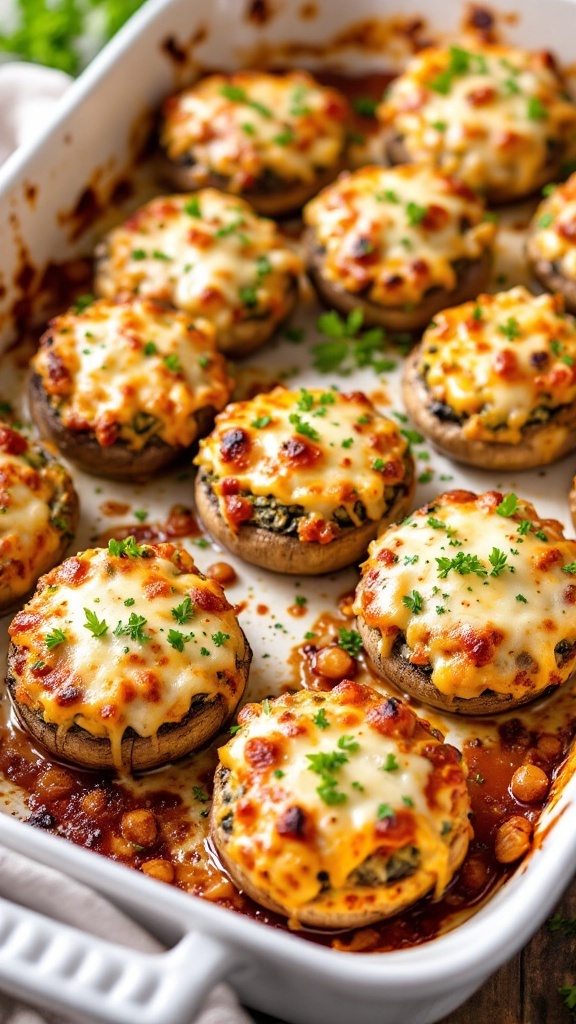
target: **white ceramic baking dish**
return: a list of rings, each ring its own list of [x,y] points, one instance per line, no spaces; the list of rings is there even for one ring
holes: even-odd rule
[[[173,947],[167,954],[152,956],[126,951],[40,917],[33,909],[34,894],[27,908],[0,901],[0,986],[56,1011],[74,1010],[90,1019],[130,1024],[185,1024],[218,978],[227,977],[248,1004],[300,1024],[422,1024],[439,1020],[472,994],[497,967],[516,953],[545,918],[572,875],[576,852],[576,783],[567,767],[557,796],[544,816],[534,853],[476,915],[452,931],[416,948],[375,955],[341,953],[314,945],[173,889],[27,826],[8,815],[0,815],[0,842],[58,868],[104,892]],[[457,31],[464,8],[457,0],[414,0],[409,10],[398,0],[356,0],[352,18],[390,20],[388,32],[346,33],[352,21],[347,0],[270,0],[256,4],[241,0],[151,0],[71,88],[57,120],[36,144],[14,155],[0,173],[0,323],[3,346],[17,335],[18,302],[31,296],[47,264],[89,251],[91,238],[102,232],[102,217],[80,234],[76,227],[96,196],[104,209],[148,124],[147,114],[198,64],[205,67],[237,68],[259,55],[313,67],[326,63],[349,69],[391,68],[405,57],[406,34],[391,27],[399,14],[404,25],[424,13],[435,33]],[[576,37],[576,5],[567,0],[514,0],[514,16],[506,19],[506,38],[522,45],[551,48],[565,64],[573,60],[572,40]],[[543,483],[531,477],[530,492],[544,513],[567,518],[553,491],[568,488],[568,471],[559,466]],[[465,473],[467,483],[490,486],[487,474]],[[269,587],[282,591],[283,583],[277,579]],[[118,219],[119,209],[104,212]]]

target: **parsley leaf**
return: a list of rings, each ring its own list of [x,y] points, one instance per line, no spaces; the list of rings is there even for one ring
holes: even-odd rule
[[[114,630],[114,635],[119,636],[127,635],[132,639],[142,643],[149,641],[151,636],[144,634],[143,630],[147,623],[147,619],[143,616],[140,616],[133,612],[130,616],[127,624],[124,626],[120,620]]]
[[[326,716],[325,709],[321,707],[316,714],[313,719],[314,724],[318,727],[323,730],[329,727],[330,723]]]
[[[122,540],[110,539],[108,545],[108,551],[110,555],[121,557],[126,556],[135,558],[144,556],[145,546],[137,544],[135,537],[132,535]]]
[[[63,643],[68,642],[65,632],[59,628],[55,628],[45,636],[45,643],[49,650],[51,650]]]
[[[194,607],[190,597],[186,595],[181,603],[181,604],[171,609],[171,616],[180,624],[185,624],[194,616]]]
[[[349,630],[342,626],[339,630],[338,645],[348,653],[354,657],[358,657],[362,649],[362,639],[359,633],[353,629]]]
[[[423,608],[424,600],[421,594],[414,589],[411,594],[403,597],[402,600],[403,605],[416,615],[420,614]]]
[[[90,631],[95,638],[100,638],[106,635],[108,631],[108,625],[104,619],[99,620],[95,612],[85,607],[84,609],[86,620],[83,627]]]
[[[460,550],[455,557],[451,559],[447,557],[436,558],[439,577],[443,579],[447,577],[450,571],[453,570],[462,575],[474,574],[480,577],[488,576],[488,572],[482,564],[477,555],[465,554]]]
[[[500,575],[507,566],[507,555],[499,549],[495,547],[493,547],[492,551],[488,557],[490,563],[493,567],[490,576],[496,577]]]
[[[289,421],[295,428],[297,433],[307,437],[314,441],[318,441],[320,436],[319,434],[312,425],[303,420],[298,414],[294,413],[289,415]]]
[[[497,514],[504,517],[511,517],[517,511],[519,502],[516,494],[510,491],[499,504],[496,509]]]

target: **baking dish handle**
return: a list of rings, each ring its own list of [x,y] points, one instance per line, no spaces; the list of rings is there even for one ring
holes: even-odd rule
[[[230,972],[235,963],[231,950],[210,936],[196,932],[187,932],[175,946],[166,952],[144,953],[106,941],[0,898],[0,987],[9,994],[54,1011],[73,1013],[89,1020],[120,1024],[189,1024],[214,984]]]

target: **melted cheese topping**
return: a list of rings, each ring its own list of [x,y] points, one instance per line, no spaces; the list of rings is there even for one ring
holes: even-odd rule
[[[69,312],[54,318],[32,363],[67,430],[93,432],[102,446],[107,447],[119,439],[138,451],[155,436],[168,445],[188,447],[198,435],[200,427],[195,417],[199,410],[208,408],[222,409],[230,395],[231,385],[224,358],[216,351],[213,326],[203,319],[192,323],[184,313],[167,309],[151,300],[136,300],[119,304],[104,300],[96,301],[81,313]]]
[[[430,288],[439,287],[451,291],[458,285],[458,261],[478,261],[492,246],[496,229],[494,224],[485,220],[484,204],[471,191],[444,175],[413,164],[392,169],[370,166],[340,177],[336,183],[326,188],[304,208],[304,221],[314,228],[316,244],[322,248],[322,275],[351,292],[362,292],[365,297],[380,305],[397,307],[409,303],[420,303]]]
[[[429,727],[405,707],[399,713],[403,720],[400,729],[392,725],[399,706],[367,687],[345,681],[328,694],[303,691],[258,705],[247,705],[239,715],[240,731],[218,752],[222,765],[232,773],[227,784],[232,793],[241,794],[236,803],[223,800],[217,813],[219,822],[233,811],[233,827],[225,829],[225,853],[248,874],[253,884],[297,917],[299,908],[319,898],[333,910],[358,909],[349,895],[356,890],[361,897],[363,885],[348,877],[373,855],[386,862],[400,849],[417,848],[417,868],[428,876],[416,898],[433,885],[439,897],[455,871],[450,864],[450,845],[456,832],[469,833],[464,769],[453,756],[448,773],[433,756],[446,748],[430,734]],[[406,882],[370,886],[372,910],[398,897],[398,888]]]
[[[141,737],[154,737],[163,724],[180,722],[200,695],[209,699],[220,693],[232,713],[241,694],[245,678],[237,666],[245,652],[245,641],[236,616],[218,584],[199,575],[188,553],[170,544],[120,547],[138,554],[112,554],[106,549],[87,550],[67,560],[44,577],[34,597],[14,619],[9,630],[15,650],[16,699],[41,713],[45,721],[65,731],[77,724],[94,736],[109,738],[116,766],[122,766],[121,744],[124,733],[130,727]],[[96,630],[87,627],[92,620]]]
[[[345,100],[334,90],[320,86],[311,75],[299,71],[276,75],[250,71],[244,71],[228,76],[219,74],[204,78],[191,88],[165,101],[161,142],[171,160],[178,161],[190,154],[193,158],[199,184],[203,184],[211,172],[226,178],[226,187],[238,192],[266,183],[266,175],[274,175],[279,189],[283,182],[312,182],[319,172],[338,165],[346,145],[346,124],[348,109]]]
[[[413,469],[407,444],[395,423],[379,415],[367,397],[359,392],[347,394],[317,389],[294,392],[277,388],[267,394],[260,394],[251,400],[231,404],[217,417],[214,431],[202,441],[195,462],[214,477],[210,482],[222,515],[233,530],[238,530],[237,495],[243,492],[255,497],[273,497],[285,506],[299,505],[301,509],[298,531],[299,539],[329,542],[339,533],[337,523],[331,522],[337,509],[344,509],[353,526],[360,526],[364,519],[355,507],[360,501],[368,519],[379,521],[392,503],[399,485],[409,485]],[[251,517],[251,506],[248,500],[244,522]]]
[[[416,666],[431,666],[431,681],[442,694],[468,699],[480,696],[485,690],[512,695],[515,700],[535,696],[549,686],[563,683],[573,671],[576,639],[576,587],[572,581],[576,566],[576,541],[564,539],[560,522],[540,520],[531,504],[520,500],[512,515],[498,513],[503,495],[492,491],[478,497],[464,490],[441,495],[433,504],[415,512],[402,525],[389,527],[372,545],[356,595],[353,611],[381,633],[380,652],[388,658],[398,637],[405,637],[409,661]],[[514,494],[506,497],[510,510],[516,502]]]
[[[288,312],[295,281],[302,269],[301,259],[286,244],[273,221],[257,216],[245,201],[208,189],[192,195],[179,195],[156,198],[139,209],[122,225],[112,230],[103,242],[95,285],[98,293],[110,298],[116,295],[135,294],[168,302],[192,315],[205,317],[215,324],[220,342],[230,328],[246,320],[267,317],[278,323]]]
[[[532,224],[532,230],[528,244],[529,255],[532,259],[545,260],[555,264],[555,269],[570,281],[576,280],[576,173],[564,183],[556,186],[537,208]]]
[[[576,402],[576,320],[565,315],[562,297],[548,295],[534,296],[522,286],[494,295],[480,295],[477,300],[441,312],[424,334],[417,363],[417,369],[433,399],[450,407],[463,421],[462,429],[467,438],[516,444],[522,441],[522,432],[528,423],[545,424],[552,412]]]
[[[47,570],[59,556],[64,535],[72,531],[73,525],[70,509],[65,507],[66,493],[73,494],[72,482],[63,467],[45,455],[42,449],[11,428],[0,424],[0,607],[27,593],[41,574]]]
[[[472,187],[494,195],[521,196],[552,179],[567,155],[573,151],[576,123],[576,108],[569,100],[552,58],[547,53],[529,52],[504,46],[486,46],[464,50],[457,47],[424,50],[411,61],[405,73],[393,82],[378,113],[381,120],[401,141],[410,161],[431,163],[458,177]]]

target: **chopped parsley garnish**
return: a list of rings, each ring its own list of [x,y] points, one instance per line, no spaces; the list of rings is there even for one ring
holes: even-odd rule
[[[379,202],[384,202],[384,201],[395,204],[399,204],[400,202],[399,198],[396,192],[392,190],[388,189],[382,191],[375,194],[375,199]]]
[[[63,643],[68,642],[65,632],[59,628],[55,628],[45,636],[45,643],[49,650],[51,650]]]
[[[315,441],[319,440],[320,435],[312,425],[303,420],[298,414],[294,413],[289,415],[289,421],[295,428],[297,433],[307,437],[312,440]]]
[[[562,568],[562,572],[563,571],[570,574],[576,574],[576,562],[572,562],[563,567]]]
[[[140,522],[144,522],[148,518],[149,512],[143,509],[138,509],[134,511],[135,518]]]
[[[42,660],[36,660],[31,667],[32,671],[41,669],[45,666],[45,662]]]
[[[272,420],[269,415],[264,415],[257,418],[251,422],[251,426],[257,429],[262,429],[270,424]]]
[[[83,624],[86,629],[90,631],[94,638],[99,638],[105,636],[108,631],[108,625],[104,619],[99,620],[96,613],[85,607],[84,611],[86,618],[86,622]]]
[[[284,777],[285,776],[285,772],[281,769],[278,769],[274,770],[273,775],[275,778],[280,779]]]
[[[404,557],[404,565],[414,564],[418,562],[420,557],[416,554],[412,556],[406,555]]]
[[[167,262],[171,261],[172,257],[162,251],[158,250],[153,250],[152,255],[154,259]]]
[[[550,341],[550,348],[554,355],[558,356],[563,364],[570,366],[574,365],[574,359],[565,352],[565,348],[556,338]]]
[[[537,228],[545,229],[551,226],[554,220],[554,216],[551,212],[547,212],[540,217],[537,222]]]
[[[270,715],[271,711],[271,707],[269,698],[265,698],[262,702],[262,707],[264,714],[269,715]]]
[[[358,657],[362,649],[362,639],[359,633],[353,629],[349,630],[344,627],[339,628],[338,645],[348,653],[354,657]]]
[[[371,469],[381,472],[385,469],[386,463],[383,458],[378,458],[373,461]]]
[[[390,805],[385,803],[383,803],[378,806],[377,815],[377,819],[381,820],[395,817],[394,811]]]
[[[532,523],[528,520],[523,520],[518,524],[517,531],[518,533],[523,536],[530,532],[532,528]]]
[[[426,484],[432,481],[434,477],[434,470],[427,470],[418,475],[418,483],[422,484]]]
[[[192,788],[192,792],[195,799],[202,803],[209,802],[210,798],[202,786],[193,785]]]
[[[296,595],[294,600],[297,607],[306,607],[308,600],[306,596],[300,595]]]
[[[135,599],[133,598],[128,598],[123,601],[124,606],[129,607],[134,605],[135,603]]]
[[[330,723],[326,716],[325,709],[321,707],[316,714],[313,719],[314,724],[318,727],[323,730],[329,727]]]
[[[199,197],[197,196],[192,196],[183,206],[184,211],[190,216],[194,218],[201,218],[201,213]]]
[[[499,549],[495,547],[493,547],[492,551],[488,557],[490,563],[493,567],[490,576],[496,577],[500,575],[507,566],[507,555]]]
[[[518,602],[526,604],[528,603],[526,598],[521,594],[517,594],[515,599]]]
[[[141,261],[145,259],[147,255],[146,251],[142,248],[138,248],[131,251],[131,258],[136,261]]]
[[[508,340],[512,341],[519,337],[521,333],[518,321],[513,317],[509,317],[505,324],[502,325],[498,325],[498,331],[503,335],[508,338]]]
[[[548,541],[548,537],[547,536],[542,530],[539,530],[535,532],[535,536],[543,542],[547,542]]]
[[[373,117],[375,114],[378,106],[378,102],[374,97],[368,96],[358,96],[352,100],[353,109],[361,116],[368,117]]]
[[[232,102],[246,102],[247,97],[246,96],[245,90],[231,83],[224,83],[219,90],[221,95]]]
[[[533,96],[528,99],[526,114],[528,118],[532,120],[543,120],[547,119],[549,115],[546,107],[538,97]]]
[[[144,634],[143,630],[147,623],[147,619],[143,616],[138,615],[133,612],[130,616],[127,624],[124,626],[120,620],[114,630],[114,635],[118,636],[128,635],[131,639],[142,643],[146,642],[150,639],[150,635]]]
[[[314,396],[305,388],[301,388],[299,394],[297,401],[297,407],[302,411],[310,411],[314,405]]]
[[[337,740],[337,745],[339,749],[353,753],[359,750],[360,744],[351,734],[344,734]]]
[[[137,544],[135,537],[132,535],[122,540],[110,539],[108,545],[108,551],[111,555],[121,557],[125,555],[131,557],[140,557],[144,554],[145,546]]]
[[[354,438],[345,438],[341,443],[341,447],[348,449],[353,446],[354,442]]]
[[[84,294],[77,298],[72,306],[72,311],[77,314],[81,313],[89,306],[95,301],[95,296],[91,294]]]
[[[496,508],[497,514],[504,517],[510,517],[516,513],[519,504],[517,496],[514,492],[509,492],[503,499]]]
[[[166,638],[171,647],[175,650],[183,651],[184,645],[194,639],[194,633],[189,633],[188,636],[178,630],[168,630],[168,635]]]
[[[182,367],[178,356],[175,352],[163,357],[163,361],[165,365],[169,371],[174,373],[178,373],[182,371]]]
[[[275,144],[282,146],[287,146],[294,141],[295,137],[294,131],[290,127],[286,127],[283,131],[274,136],[272,140]]]
[[[149,356],[153,355],[157,353],[157,347],[154,341],[148,341],[144,346],[144,355]]]
[[[231,735],[235,735],[239,732],[242,727],[240,724],[236,724],[232,726],[231,726],[229,730],[229,731]]]
[[[256,129],[254,124],[247,122],[241,124],[242,129],[245,134],[251,137],[255,136],[257,134]]]
[[[216,633],[212,634],[212,641],[216,647],[220,647],[224,645],[226,641],[230,639],[230,635],[221,631],[217,631]]]
[[[402,599],[402,604],[414,614],[417,615],[423,610],[424,600],[420,593],[414,589],[410,595],[405,595]]]
[[[477,555],[465,554],[460,550],[455,557],[451,558],[446,557],[436,558],[439,577],[443,579],[447,577],[450,571],[453,570],[461,575],[475,574],[480,577],[484,577],[489,574],[481,562]]]
[[[400,766],[398,761],[393,753],[389,753],[386,758],[385,762],[382,766],[381,770],[389,772],[398,770]]]
[[[420,444],[424,442],[424,437],[418,431],[410,429],[403,429],[399,432],[405,437],[409,444]]]
[[[208,657],[210,656],[210,652],[206,647],[202,646],[200,650],[200,652],[201,656]]]
[[[254,286],[244,286],[239,289],[239,294],[242,304],[250,308],[257,306],[258,300],[256,289]]]
[[[171,609],[171,616],[180,624],[185,624],[194,616],[194,607],[190,597],[186,595],[181,603],[181,604]]]
[[[414,202],[409,202],[406,208],[407,218],[409,226],[418,226],[424,219],[428,211],[428,208]]]
[[[358,306],[344,318],[334,310],[323,313],[317,320],[317,330],[331,340],[312,345],[313,364],[315,368],[324,373],[337,371],[343,375],[348,375],[354,368],[371,367],[377,374],[394,368],[393,361],[380,358],[386,334],[380,326],[361,331],[364,320],[364,313]]]

